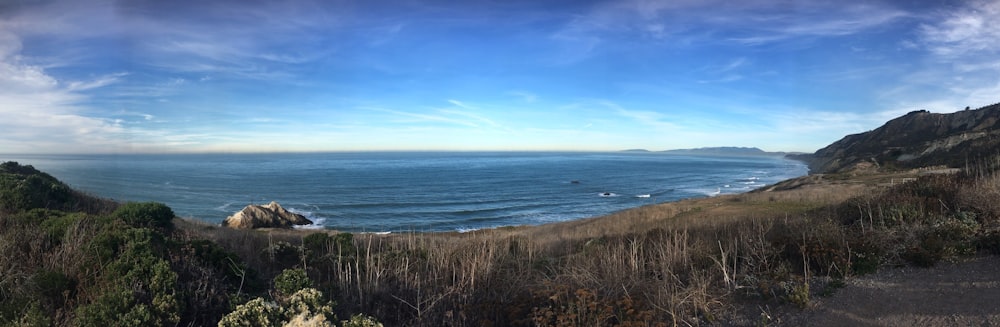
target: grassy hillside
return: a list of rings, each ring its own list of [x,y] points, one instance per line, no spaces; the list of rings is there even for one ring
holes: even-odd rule
[[[161,203],[131,203],[117,206],[72,192],[58,181],[29,167],[6,163],[0,174],[3,209],[0,213],[0,326],[24,322],[57,325],[131,324],[136,325],[211,325],[251,319],[271,319],[267,325],[323,320],[349,326],[373,322],[358,315],[352,323],[338,321],[364,312],[389,325],[432,326],[532,325],[545,326],[650,326],[773,323],[770,308],[807,307],[812,298],[834,291],[847,278],[893,265],[926,265],[967,255],[1000,252],[1000,176],[995,173],[998,160],[990,160],[953,174],[922,170],[864,175],[814,175],[783,183],[766,191],[642,207],[599,218],[533,227],[504,228],[459,234],[451,233],[372,235],[287,230],[240,231],[177,218]]]

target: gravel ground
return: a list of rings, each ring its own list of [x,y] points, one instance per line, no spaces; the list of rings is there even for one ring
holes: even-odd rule
[[[984,256],[953,263],[941,263],[931,268],[906,267],[902,268],[884,269],[878,273],[848,280],[847,285],[829,297],[814,298],[811,308],[790,314],[782,319],[781,325],[798,326],[1000,326],[1000,256]]]

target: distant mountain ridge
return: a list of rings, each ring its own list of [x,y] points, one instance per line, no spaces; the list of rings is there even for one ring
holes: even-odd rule
[[[673,154],[698,155],[712,155],[745,156],[783,156],[788,153],[782,152],[767,152],[755,147],[702,147],[704,148],[680,149],[661,151],[664,153]]]
[[[951,167],[960,167],[973,160],[1000,154],[1000,103],[972,110],[968,109],[948,114],[931,113],[925,110],[914,111],[889,121],[879,128],[866,132],[847,136],[809,155],[796,155],[791,157],[808,162],[812,173],[830,173],[847,171],[868,167],[885,167],[912,168],[943,165]]]

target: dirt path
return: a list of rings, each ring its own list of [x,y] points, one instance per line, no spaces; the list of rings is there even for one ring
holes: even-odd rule
[[[849,280],[847,286],[839,290],[831,297],[814,299],[815,306],[784,322],[790,325],[831,326],[1000,326],[1000,256],[988,256],[970,259],[957,263],[941,263],[932,268],[911,268],[885,269],[875,274]]]

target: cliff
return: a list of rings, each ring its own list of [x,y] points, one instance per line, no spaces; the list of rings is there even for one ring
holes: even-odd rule
[[[966,110],[948,114],[931,113],[925,110],[914,111],[890,121],[875,130],[847,136],[816,152],[812,155],[798,158],[808,161],[812,173],[831,173],[849,171],[861,168],[875,167],[912,168],[943,165],[951,167],[961,167],[970,161],[998,154],[1000,150],[1000,103],[973,110]]]

